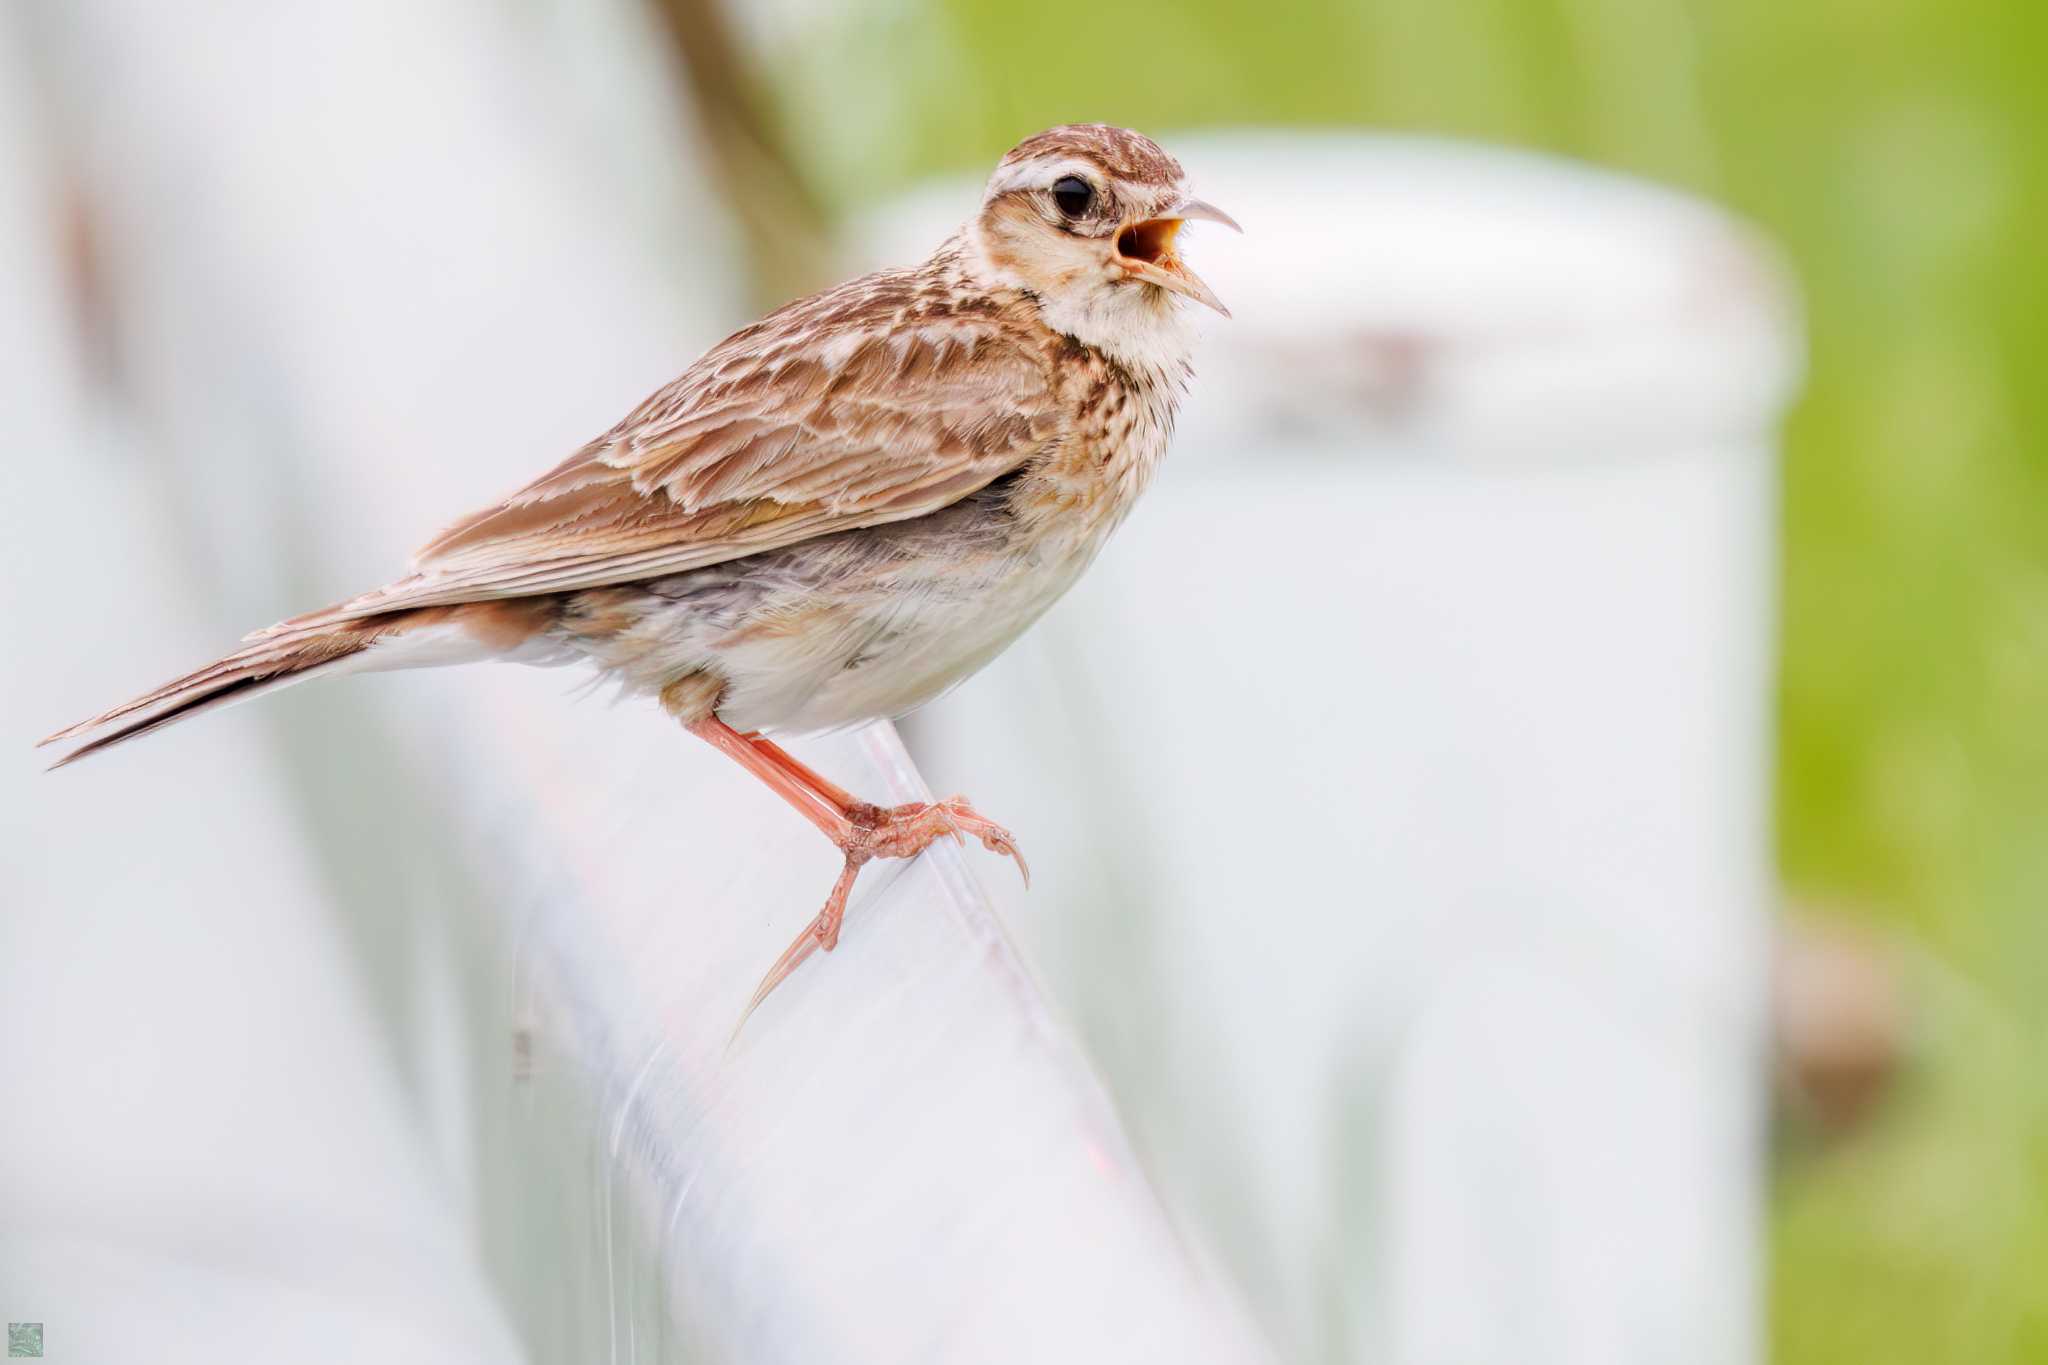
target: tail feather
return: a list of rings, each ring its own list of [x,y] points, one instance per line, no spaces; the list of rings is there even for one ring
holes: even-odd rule
[[[254,640],[243,648],[152,691],[46,737],[38,747],[100,733],[51,764],[53,770],[164,726],[320,675],[458,662],[504,653],[514,640],[484,628],[492,623],[465,619],[466,607],[440,607],[287,630]]]

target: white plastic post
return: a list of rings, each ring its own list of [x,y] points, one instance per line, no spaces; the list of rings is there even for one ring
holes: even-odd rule
[[[913,724],[911,742],[940,787],[964,789],[1015,828],[1044,877],[1030,897],[991,887],[1090,1040],[1164,1189],[1233,1266],[1290,1358],[1338,1361],[1741,1362],[1758,1356],[1760,1055],[1765,963],[1776,424],[1799,368],[1787,286],[1767,248],[1707,205],[1578,166],[1456,144],[1336,135],[1169,138],[1201,193],[1244,223],[1242,239],[1198,223],[1182,241],[1236,318],[1210,321],[1180,439],[1151,494],[1081,586],[1016,650]],[[874,256],[902,258],[942,233],[950,216],[921,196],[873,226]]]

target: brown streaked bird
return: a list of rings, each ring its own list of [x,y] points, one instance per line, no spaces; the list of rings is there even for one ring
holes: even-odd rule
[[[340,604],[255,632],[236,653],[42,741],[83,740],[56,767],[195,714],[318,675],[495,659],[537,663],[587,661],[630,691],[651,694],[681,723],[768,784],[839,847],[845,862],[822,910],[767,974],[749,1012],[814,949],[832,949],[857,872],[873,857],[913,857],[941,835],[967,833],[1023,865],[1010,834],[959,799],[882,808],[860,800],[800,763],[762,733],[819,731],[907,713],[988,663],[1073,584],[1146,486],[1165,448],[1190,365],[1185,299],[1226,310],[1177,253],[1177,234],[1189,219],[1237,224],[1188,192],[1180,165],[1147,137],[1107,125],[1072,125],[1030,137],[1001,159],[974,215],[921,265],[875,273],[788,305],[730,337],[553,471],[429,541],[406,577]]]

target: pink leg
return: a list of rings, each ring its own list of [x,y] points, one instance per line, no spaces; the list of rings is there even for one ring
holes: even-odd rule
[[[850,891],[861,867],[871,858],[913,858],[938,837],[973,834],[990,850],[1016,859],[1028,887],[1029,871],[1009,832],[980,815],[962,796],[935,803],[917,802],[885,809],[856,799],[759,734],[740,734],[714,715],[686,727],[749,770],[820,829],[844,854],[845,864],[821,912],[770,969],[741,1018],[741,1022],[814,951],[836,947]]]
[[[741,736],[771,761],[814,791],[834,802],[844,811],[863,804],[848,792],[829,781],[757,731]]]

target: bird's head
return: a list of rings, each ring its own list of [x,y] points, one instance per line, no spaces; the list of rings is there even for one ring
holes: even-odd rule
[[[1188,220],[1205,220],[1241,230],[1227,214],[1190,194],[1180,164],[1144,135],[1106,124],[1060,126],[1026,139],[1004,157],[991,177],[968,235],[997,279],[1035,294],[1050,326],[1117,355],[1148,344],[1147,337],[1174,324],[1177,298],[1193,299],[1229,316],[1222,302],[1188,267],[1177,250],[1177,236]]]

